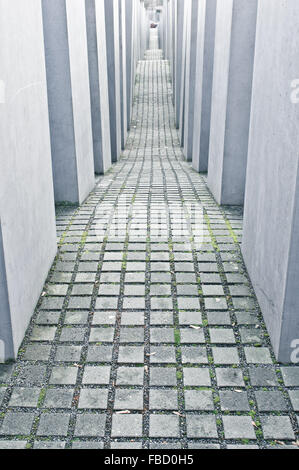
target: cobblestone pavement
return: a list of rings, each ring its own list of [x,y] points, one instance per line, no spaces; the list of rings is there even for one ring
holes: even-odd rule
[[[58,212],[59,251],[15,364],[0,366],[0,448],[189,448],[271,448],[284,447],[297,448],[299,412],[299,367],[292,364],[281,366],[276,363],[267,332],[241,258],[239,243],[241,239],[242,216],[237,209],[224,210],[215,203],[202,176],[195,173],[183,158],[174,123],[169,66],[158,51],[148,51],[146,61],[139,62],[132,127],[122,159],[98,183],[97,187],[79,209],[65,208]]]

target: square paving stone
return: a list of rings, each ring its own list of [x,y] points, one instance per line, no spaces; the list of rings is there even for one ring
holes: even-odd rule
[[[222,286],[217,284],[202,284],[202,289],[204,297],[205,296],[225,296],[224,291]]]
[[[158,438],[169,437],[180,437],[179,424],[179,416],[161,415],[150,415],[150,421],[149,436]]]
[[[16,380],[17,384],[24,385],[40,385],[44,382],[45,378],[46,370],[46,366],[36,365],[28,365],[26,364],[21,368]]]
[[[105,448],[103,442],[99,442],[85,441],[86,442],[79,440],[81,441],[74,441],[72,444],[72,449],[77,449],[88,450],[92,449],[93,450],[97,450]]]
[[[132,326],[140,325],[144,325],[145,322],[144,317],[144,312],[122,312],[121,319],[121,325],[123,326],[127,326],[134,325]]]
[[[150,353],[150,362],[153,363],[176,363],[175,347],[173,346],[151,346]]]
[[[205,300],[205,308],[208,310],[227,310],[228,306],[227,305],[226,299],[224,298],[218,297],[220,298],[213,298],[205,297],[204,302]]]
[[[257,363],[272,364],[272,361],[269,350],[268,348],[262,348],[246,347],[244,349],[247,363]]]
[[[64,324],[67,325],[75,325],[86,324],[88,321],[89,312],[68,312],[67,310],[67,312],[64,319]]]
[[[294,411],[299,411],[299,390],[289,390],[289,395]]]
[[[35,416],[34,413],[14,412],[8,411],[5,415],[2,425],[0,428],[0,435],[30,435],[31,430],[33,422]]]
[[[145,287],[144,285],[134,284],[128,284],[130,285],[125,285],[124,290],[124,295],[127,296],[145,296]]]
[[[120,346],[119,351],[118,363],[143,363],[144,361],[144,347],[142,346]]]
[[[59,337],[60,342],[83,342],[85,336],[86,328],[80,328],[64,327],[61,332],[60,339]]]
[[[188,438],[217,438],[218,435],[215,416],[205,415],[187,415],[186,419],[187,423],[187,434]]]
[[[123,302],[123,308],[126,309],[132,310],[141,309],[145,309],[145,299],[140,297],[124,297]]]
[[[78,371],[78,367],[58,366],[57,367],[53,367],[52,372],[50,378],[50,384],[68,385],[72,385],[76,383]]]
[[[3,401],[6,391],[6,387],[0,387],[0,408],[2,404],[2,402]]]
[[[122,326],[120,333],[120,343],[143,343],[144,341],[144,328],[123,328]]]
[[[70,415],[59,413],[51,414],[50,412],[41,414],[37,431],[37,436],[66,436],[68,431],[68,427],[70,418]]]
[[[193,273],[178,273],[177,271],[176,275],[176,279],[178,283],[190,283],[196,284],[196,275]]]
[[[149,408],[152,410],[178,410],[178,394],[176,390],[150,389],[149,398]]]
[[[112,431],[111,433],[112,437],[142,437],[142,414],[123,415],[119,414],[114,414],[112,418]]]
[[[240,391],[220,391],[219,394],[220,395],[221,409],[224,411],[248,411],[250,410],[247,393],[243,391],[239,392]]]
[[[111,449],[132,449],[134,450],[139,449],[137,450],[142,449],[142,442],[111,442]]]
[[[101,414],[85,413],[77,415],[77,417],[75,429],[74,436],[97,437],[103,437],[105,433],[106,414]]]
[[[37,344],[28,344],[25,349],[24,356],[23,355],[24,360],[34,361],[39,360],[43,361],[47,361],[49,357],[51,350],[51,345]]]
[[[237,323],[240,325],[258,325],[259,323],[258,317],[257,317],[256,313],[250,312],[236,312]]]
[[[290,419],[288,416],[262,416],[260,419],[262,426],[263,434],[265,439],[286,439],[291,440],[295,439],[294,431],[293,431]]]
[[[11,440],[0,440],[0,450],[14,450],[19,449],[17,450],[24,449],[25,449],[27,444],[27,441]]]
[[[89,309],[91,304],[91,297],[71,297],[69,301],[68,308],[73,309]]]
[[[203,330],[198,330],[190,328],[191,329],[180,329],[180,343],[183,344],[189,343],[192,344],[201,343],[205,343],[205,339]]]
[[[240,298],[236,297],[233,297],[232,300],[234,309],[239,310],[254,310],[255,308],[255,304],[254,299],[253,299],[249,297]]]
[[[114,409],[118,410],[143,410],[143,391],[141,390],[121,389],[117,389],[115,395]]]
[[[170,296],[171,294],[171,287],[170,285],[156,284],[152,284],[150,288],[150,295],[153,296]]]
[[[58,389],[52,388],[47,390],[43,404],[44,409],[45,408],[71,408],[72,401],[74,393],[74,389]]]
[[[151,328],[150,331],[150,342],[153,343],[173,343],[175,342],[174,337],[174,329],[172,328]]]
[[[103,296],[118,296],[120,293],[120,284],[100,284],[98,295]]]
[[[202,386],[211,386],[211,382],[210,373],[208,368],[194,367],[190,367],[188,368],[184,368],[183,370],[184,382],[184,386],[195,386],[193,387]]]
[[[190,363],[207,364],[208,362],[207,353],[205,348],[204,347],[194,346],[185,346],[181,348],[182,358],[182,362],[185,363]]]
[[[35,441],[33,447],[35,449],[50,449],[55,450],[64,449],[66,444],[65,442],[55,441],[54,442],[48,441]]]
[[[236,342],[233,330],[232,329],[214,328],[210,328],[209,331],[210,335],[211,343],[218,344],[216,343],[229,344],[233,344]]]
[[[87,358],[87,362],[105,363],[106,362],[110,363],[112,359],[112,346],[91,345],[88,349]]]
[[[118,298],[116,297],[98,297],[97,301],[96,302],[96,309],[104,309],[108,310],[109,309],[116,310],[118,306]]]
[[[231,325],[231,321],[230,316],[228,312],[208,312],[207,314],[208,324],[211,325]]]
[[[30,341],[53,341],[55,336],[56,331],[56,327],[50,326],[35,326],[32,331],[31,335],[30,336]]]
[[[287,405],[282,392],[278,391],[256,391],[255,394],[259,412],[260,411],[287,411]]]
[[[101,273],[101,277],[100,279],[101,283],[120,283],[120,278],[121,274],[120,273],[112,272],[103,272]]]
[[[14,387],[9,403],[9,407],[31,407],[33,408],[37,406],[38,401],[41,389],[39,388],[32,388],[30,387],[26,388],[18,387]],[[1,388],[0,390],[0,399],[1,397]],[[1,398],[0,401],[1,403]]]
[[[102,389],[82,389],[80,395],[78,406],[79,409],[102,409],[106,410],[108,405],[108,390]]]
[[[249,371],[250,381],[252,386],[277,386],[278,382],[276,374],[274,369],[272,368],[268,368],[261,366],[253,367],[252,365],[249,369]]]
[[[179,310],[200,310],[200,303],[198,298],[196,297],[178,297],[177,301]]]
[[[151,367],[150,370],[150,385],[153,386],[176,386],[177,384],[176,370],[174,367],[168,368],[170,367]]]
[[[212,391],[208,390],[185,390],[185,409],[189,411],[192,410],[214,410],[214,405]]]
[[[142,272],[138,273],[126,273],[125,276],[125,283],[144,283],[145,281],[145,273],[141,273]]]
[[[113,342],[114,336],[114,328],[98,328],[92,327],[90,333],[89,342]]]
[[[263,335],[262,330],[254,328],[255,329],[245,328],[240,328],[240,332],[241,340],[242,343],[261,344],[263,340]]]
[[[116,312],[95,312],[93,316],[93,325],[114,325],[116,321]]]
[[[223,416],[222,419],[223,419],[224,431],[226,439],[256,439],[254,428],[252,423],[253,419],[249,416]]]
[[[150,324],[153,325],[173,325],[174,323],[174,321],[173,312],[150,312]]]
[[[202,325],[202,316],[200,312],[179,312],[179,321],[180,325],[188,326],[193,325]]]
[[[72,290],[72,296],[79,296],[86,295],[91,296],[93,293],[94,288],[94,284],[74,284]]]
[[[297,366],[295,367],[281,367],[281,371],[283,378],[284,382],[287,387],[292,386],[299,386],[299,367]]]
[[[197,285],[189,284],[178,284],[177,287],[177,292],[178,296],[196,296],[199,294]]]
[[[117,371],[117,380],[116,384],[119,385],[138,385],[142,386],[144,382],[144,369],[140,367],[119,367]]]
[[[68,362],[80,362],[82,347],[80,346],[75,346],[71,345],[73,346],[58,346],[56,351],[55,360],[55,361]]]
[[[171,310],[173,307],[173,303],[172,298],[152,297],[151,298],[151,309],[154,310]]]
[[[57,325],[59,321],[61,313],[59,312],[40,312],[37,317],[35,323],[38,325],[46,325],[50,326],[53,325]]]
[[[83,384],[90,385],[105,385],[109,384],[110,378],[110,366],[85,366],[84,372],[83,375]]]
[[[213,353],[214,361],[217,364],[239,364],[239,361],[240,362],[237,348],[227,347],[213,347],[212,349]]]
[[[217,385],[220,387],[244,387],[245,383],[243,377],[242,371],[241,369],[233,368],[216,368]]]
[[[41,305],[41,309],[46,310],[54,310],[58,311],[62,309],[64,301],[64,298],[60,297],[46,297],[48,298],[44,298]]]
[[[158,273],[152,272],[151,275],[151,282],[154,283],[171,283],[171,277],[170,273]]]

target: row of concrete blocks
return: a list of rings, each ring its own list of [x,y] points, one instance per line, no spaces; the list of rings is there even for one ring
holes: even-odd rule
[[[143,56],[146,45],[146,34],[144,30],[146,15],[143,3],[136,0],[92,0],[16,0],[12,2],[0,0],[0,115],[0,157],[1,161],[0,182],[0,361],[15,358],[57,250],[54,201],[80,204],[88,195],[95,185],[95,173],[105,173],[118,158],[125,143],[130,121],[136,65],[137,60]]]
[[[299,50],[299,2],[295,0],[262,0],[164,0],[165,55],[171,62],[174,74],[173,86],[177,125],[186,158],[197,172],[208,172],[207,184],[218,203],[226,205],[244,205],[244,223],[242,249],[244,260],[253,284],[278,360],[282,362],[299,362],[299,183],[298,167],[299,149],[299,86],[297,61]]]

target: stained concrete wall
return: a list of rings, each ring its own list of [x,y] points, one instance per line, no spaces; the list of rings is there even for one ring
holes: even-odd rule
[[[107,57],[108,67],[108,77],[110,120],[110,135],[112,158],[112,162],[115,162],[119,159],[121,151],[121,108],[120,85],[120,55],[119,32],[119,0],[105,0],[105,12],[106,34]]]
[[[181,86],[182,74],[183,54],[183,50],[182,45],[183,41],[184,21],[184,0],[175,0],[175,58],[175,116],[176,126],[178,130],[180,126],[181,100]]]
[[[52,263],[56,252],[56,238],[50,138],[43,36],[41,3],[35,0],[16,0],[12,1],[0,0],[0,43],[6,47],[0,47],[0,79],[5,86],[0,106],[0,290],[0,361],[15,358]]]
[[[127,121],[127,55],[126,32],[126,16],[125,12],[126,6],[123,0],[119,0],[119,32],[120,54],[120,93],[121,115],[121,148],[124,149],[126,144],[127,136],[127,130],[128,126]]]
[[[181,81],[180,102],[180,106],[179,129],[179,138],[182,147],[184,145],[185,113],[185,103],[186,81],[186,56],[187,38],[188,26],[190,23],[191,4],[191,0],[184,0],[183,23],[182,51],[181,74]]]
[[[244,200],[250,114],[252,81],[254,58],[257,6],[257,0],[228,0],[224,2],[219,0],[217,4],[213,84],[208,177],[208,185],[219,204],[229,204],[242,205]]]
[[[49,108],[55,200],[61,202],[82,203],[94,186],[94,167],[89,78],[85,8],[85,0],[42,0],[47,76]]]
[[[126,35],[126,83],[127,87],[126,91],[127,99],[127,130],[130,131],[130,126],[132,111],[133,86],[134,80],[134,56],[135,52],[134,41],[134,25],[135,5],[133,0],[127,0],[125,7]]]
[[[192,156],[192,164],[194,169],[199,172],[206,172],[208,168],[209,147],[210,135],[211,109],[212,93],[214,58],[215,40],[216,10],[217,0],[203,0],[199,2],[198,21],[197,51],[196,64],[196,82],[194,104],[195,111],[194,116],[193,141]]]
[[[191,0],[189,8],[189,12],[187,24],[186,51],[185,99],[184,124],[184,155],[187,161],[192,161],[193,138],[194,120],[194,115],[195,91],[198,80],[196,76],[196,66],[197,44],[198,16],[198,6],[199,4],[198,0]]]
[[[299,118],[298,81],[297,90],[292,88],[293,80],[298,78],[298,65],[299,43],[295,40],[299,35],[299,4],[297,0],[275,0],[263,0],[258,6],[257,36],[252,101],[245,204],[243,245],[242,249],[246,265],[249,273],[269,332],[276,356],[280,362],[291,362],[292,341],[299,338],[299,299],[298,294],[299,272],[299,187],[298,160],[299,136],[298,132]]]
[[[96,174],[103,174],[111,167],[111,154],[110,131],[108,83],[106,48],[106,35],[104,9],[104,1],[86,0],[86,22],[87,30],[88,52],[91,109],[93,141],[94,165]]]

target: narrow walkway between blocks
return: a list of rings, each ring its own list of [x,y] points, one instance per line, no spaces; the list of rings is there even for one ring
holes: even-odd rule
[[[99,179],[97,186],[80,208],[60,208],[57,218],[59,251],[25,338],[16,363],[0,367],[0,447],[69,448],[172,448],[295,447],[294,442],[298,437],[299,386],[299,367],[292,365],[281,367],[276,363],[267,332],[243,264],[240,249],[242,217],[238,209],[225,210],[217,205],[208,190],[204,179],[184,161],[175,127],[170,69],[160,50],[152,49],[138,65],[132,127],[123,156],[109,173]]]

